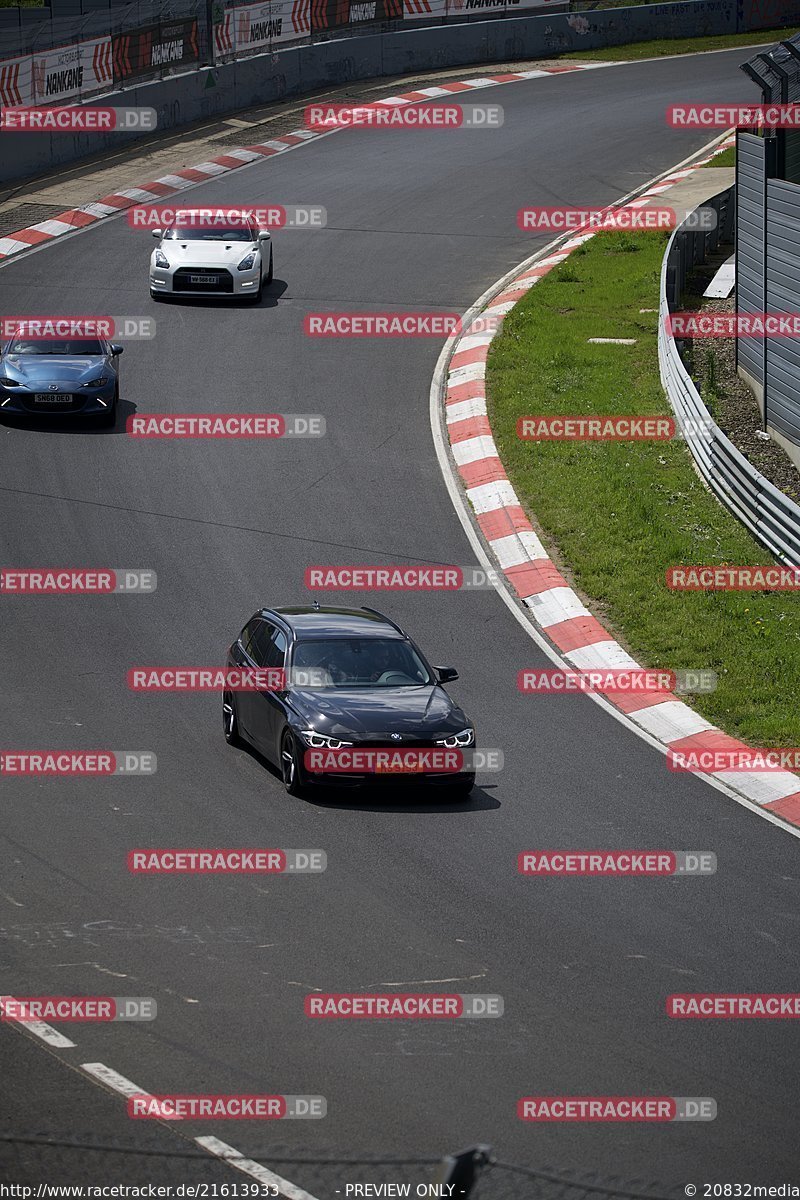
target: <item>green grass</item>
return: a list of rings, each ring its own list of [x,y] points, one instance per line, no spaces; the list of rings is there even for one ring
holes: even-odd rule
[[[709,162],[703,165],[707,168],[715,167],[735,167],[736,158],[735,147],[731,146],[717,155]]]
[[[787,28],[746,33],[681,39],[663,39],[601,49],[576,52],[566,52],[564,56],[570,59],[593,61],[624,61],[680,54],[689,54],[703,51],[771,44],[789,38],[800,31],[800,27]]]
[[[692,706],[726,731],[756,745],[798,745],[800,726],[797,681],[800,677],[800,597],[789,593],[679,593],[668,590],[663,577],[668,566],[684,563],[767,563],[773,560],[703,486],[683,442],[589,443],[525,443],[516,436],[516,419],[531,414],[672,414],[660,384],[657,357],[657,314],[638,311],[657,307],[659,275],[666,237],[657,233],[615,233],[596,236],[535,286],[507,318],[489,357],[489,409],[495,438],[514,487],[546,541],[586,599],[588,605],[642,664],[667,669],[709,668],[719,672],[717,692],[691,697]],[[637,338],[635,346],[586,344],[591,336]]]

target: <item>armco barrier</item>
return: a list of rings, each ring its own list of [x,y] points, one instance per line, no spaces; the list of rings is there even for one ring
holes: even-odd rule
[[[800,508],[757,471],[724,434],[714,422],[681,358],[676,341],[667,331],[666,319],[676,307],[688,273],[694,265],[704,262],[708,248],[714,248],[717,233],[709,234],[681,226],[672,234],[662,265],[660,292],[658,346],[661,380],[700,475],[719,499],[779,561],[791,566],[800,566]],[[730,237],[734,204],[734,189],[730,188],[702,206],[716,209],[721,240]]]
[[[290,47],[129,87],[104,96],[103,105],[154,107],[158,116],[159,130],[165,132],[253,106],[356,80],[491,62],[508,62],[630,43],[653,38],[692,37],[733,32],[743,20],[734,0],[684,0],[670,4],[657,4],[576,14],[552,14],[437,26],[355,36]],[[82,134],[0,133],[0,182],[22,179],[122,147],[142,134]],[[791,0],[785,14],[795,13],[800,24],[800,0]]]

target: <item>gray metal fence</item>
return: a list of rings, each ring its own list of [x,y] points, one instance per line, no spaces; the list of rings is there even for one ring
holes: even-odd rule
[[[737,311],[744,313],[797,313],[800,309],[800,131],[765,126],[758,134],[737,130]],[[765,429],[780,438],[797,465],[800,460],[800,417],[800,350],[795,339],[782,337],[736,339],[737,365],[759,399]],[[800,36],[794,37],[744,63],[742,69],[760,87],[762,104],[797,104],[800,100]]]
[[[737,310],[748,313],[765,312],[765,184],[767,173],[767,157],[774,158],[774,144],[762,138],[740,131],[737,140],[736,173],[737,220],[736,267]],[[746,370],[756,385],[763,386],[764,376],[764,342],[756,339],[744,339],[737,343],[737,364]]]
[[[672,235],[662,265],[660,296],[658,347],[662,383],[701,476],[721,501],[779,561],[791,566],[800,566],[800,508],[765,478],[733,444],[712,419],[682,359],[679,344],[667,330],[667,319],[677,307],[688,274],[694,265],[704,262],[720,241],[731,238],[735,188],[730,188],[701,207],[712,207],[718,215],[718,229],[710,233],[681,225]]]

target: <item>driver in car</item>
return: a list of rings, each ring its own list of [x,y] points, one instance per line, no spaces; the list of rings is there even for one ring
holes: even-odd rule
[[[379,682],[384,675],[401,675],[406,679],[408,667],[401,647],[396,647],[386,642],[382,642],[375,647],[371,656],[373,669],[369,677],[370,682]]]

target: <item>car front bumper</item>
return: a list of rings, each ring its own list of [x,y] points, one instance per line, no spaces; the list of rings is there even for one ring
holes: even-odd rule
[[[51,391],[47,385],[41,385],[39,390],[27,387],[18,389],[0,388],[0,416],[13,415],[64,417],[85,415],[100,416],[113,406],[117,381],[112,379],[108,384],[93,389],[75,388],[70,390],[68,385],[57,392]]]
[[[150,288],[153,292],[170,296],[224,298],[239,297],[258,292],[261,266],[257,263],[251,270],[239,271],[236,267],[202,268],[175,267],[161,268],[150,266]]]
[[[434,791],[455,786],[466,786],[467,782],[475,786],[475,773],[392,772],[363,774],[327,773],[308,772],[304,769],[302,773],[303,785],[322,787],[327,789],[348,788],[375,788],[391,790],[417,788]]]

